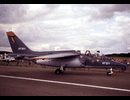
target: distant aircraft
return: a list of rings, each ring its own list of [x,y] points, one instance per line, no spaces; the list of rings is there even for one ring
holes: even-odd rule
[[[101,68],[110,69],[110,71],[106,73],[109,76],[114,73],[113,72],[112,69],[115,68],[119,68],[126,67],[127,65],[119,63],[115,61],[113,61],[109,59],[104,55],[92,54],[91,53],[88,49],[85,53],[86,54],[81,54],[80,52],[75,50],[57,51],[50,51],[38,52],[30,50],[11,30],[10,32],[6,32],[12,49],[13,53],[8,55],[13,57],[18,60],[21,59],[31,61],[35,61],[36,63],[37,64],[49,66],[55,67],[59,67],[59,68],[55,70],[55,74],[58,75],[59,75],[65,71],[65,68]]]
[[[14,61],[16,60],[12,57],[8,57],[6,53],[5,52],[3,57],[3,55],[0,55],[0,61],[11,62],[9,61]]]

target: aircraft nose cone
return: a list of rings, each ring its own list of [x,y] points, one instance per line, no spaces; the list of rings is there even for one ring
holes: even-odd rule
[[[126,67],[128,66],[125,64],[121,64],[121,63],[117,66]]]
[[[128,65],[117,62],[113,62],[113,64],[112,65],[116,67],[128,67],[126,66]]]
[[[123,64],[123,67],[127,67],[127,65],[125,64]]]

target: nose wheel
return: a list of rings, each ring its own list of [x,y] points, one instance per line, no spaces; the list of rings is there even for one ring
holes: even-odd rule
[[[110,76],[113,74],[112,68],[110,68],[110,72],[107,72],[107,75]]]

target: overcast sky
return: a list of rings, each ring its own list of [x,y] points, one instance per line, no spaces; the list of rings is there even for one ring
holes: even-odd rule
[[[38,51],[51,50],[81,50],[82,54],[84,51],[89,50],[93,52],[99,50],[103,53],[107,54],[108,53],[130,53],[130,5],[128,4],[82,4],[84,5],[78,4],[37,4],[39,5],[31,4],[8,4],[10,5],[2,4],[0,6],[0,51],[3,50],[11,51],[10,45],[7,38],[6,33],[8,31],[13,31],[30,49]]]

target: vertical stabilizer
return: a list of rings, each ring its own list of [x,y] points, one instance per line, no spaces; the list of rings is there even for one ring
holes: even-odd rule
[[[10,32],[6,32],[7,34],[7,36],[9,40],[13,53],[31,53],[32,51],[19,39],[11,30]]]

